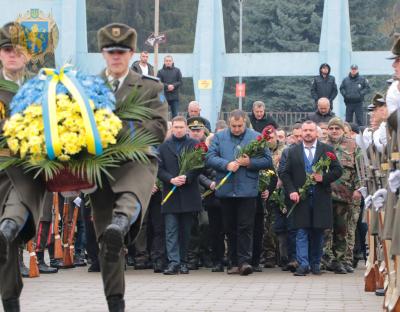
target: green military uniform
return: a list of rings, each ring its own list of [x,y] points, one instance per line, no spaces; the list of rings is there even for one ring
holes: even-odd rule
[[[113,226],[116,216],[120,217],[124,223],[121,229],[127,228],[126,242],[132,242],[138,233],[150,199],[152,188],[156,179],[158,165],[155,157],[149,155],[150,163],[142,164],[132,161],[128,162],[117,168],[109,171],[115,180],[108,179],[102,188],[90,195],[93,211],[93,216],[96,234],[101,246],[99,257],[105,293],[110,309],[115,305],[122,311],[124,305],[123,298],[125,290],[124,275],[124,267],[125,263],[124,248],[115,245],[113,241],[120,242],[115,236],[117,232]],[[124,99],[136,88],[139,95],[147,107],[153,110],[152,119],[141,122],[133,121],[125,121],[125,125],[133,128],[135,132],[143,129],[153,135],[160,143],[164,140],[167,129],[167,108],[161,96],[163,88],[156,78],[140,75],[129,69],[127,76],[114,92],[118,103]],[[114,50],[125,51],[129,50],[134,51],[136,46],[136,31],[127,25],[114,23],[106,26],[99,30],[98,35],[99,46],[102,51],[110,51]],[[108,71],[104,70],[101,75],[104,79],[114,85],[111,77],[107,76]],[[131,224],[138,212],[139,216],[136,222]],[[125,235],[125,229],[120,234]]]
[[[353,192],[359,188],[356,169],[357,146],[354,140],[348,138],[343,135],[337,142],[333,141],[328,137],[327,143],[333,147],[338,158],[343,168],[343,175],[330,186],[332,186],[333,214],[334,218],[333,227],[333,232],[329,231],[326,237],[326,243],[324,249],[324,256],[325,260],[335,262],[335,264],[339,264],[352,266],[352,251],[354,246],[355,234],[355,228],[359,212],[360,202],[354,202],[353,197]],[[344,130],[343,123],[339,118],[334,118],[329,122],[329,126],[336,125],[340,127]],[[351,231],[351,236],[347,233]]]
[[[275,265],[277,257],[277,239],[275,234],[273,230],[273,210],[271,205],[267,201],[266,210],[264,217],[264,224],[263,247],[263,251],[264,267],[270,267]],[[277,141],[277,145],[270,148],[271,154],[272,159],[275,170],[279,167],[279,163],[282,152],[286,146],[284,143]]]
[[[21,293],[23,285],[18,262],[18,250],[19,246],[22,242],[26,242],[35,236],[36,229],[42,210],[43,196],[45,192],[44,184],[39,180],[33,180],[33,175],[25,173],[21,167],[12,167],[0,172],[0,277],[0,291],[5,311],[19,311],[19,297]],[[0,48],[13,47],[10,35],[10,27],[14,27],[15,23],[7,23],[0,31]],[[14,94],[4,90],[0,90],[0,102],[1,112],[5,112],[7,118],[9,110],[9,106]],[[3,70],[0,70],[0,80],[9,80],[4,74]],[[23,81],[31,77],[27,72],[25,75],[21,75]],[[3,123],[4,119],[0,121]]]

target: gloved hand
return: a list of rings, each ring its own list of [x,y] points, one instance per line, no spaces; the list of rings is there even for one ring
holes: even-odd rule
[[[363,134],[362,138],[363,136],[364,143],[366,146],[367,148],[372,142],[372,131],[368,128],[366,128],[363,133]]]
[[[373,142],[377,150],[381,153],[384,151],[387,141],[386,136],[386,130],[384,127],[382,130],[381,125],[373,134]]]
[[[388,183],[391,191],[394,193],[400,186],[400,170],[397,169],[396,171],[390,172],[388,179]]]
[[[367,187],[363,186],[364,187],[360,187],[357,191],[359,191],[364,199],[368,196]]]
[[[364,201],[365,205],[366,210],[367,209],[371,208],[372,202],[372,195],[368,195],[365,199]]]
[[[382,188],[378,190],[377,190],[372,197],[372,201],[373,205],[374,206],[376,211],[380,210],[383,206],[386,200],[387,196],[387,190]]]

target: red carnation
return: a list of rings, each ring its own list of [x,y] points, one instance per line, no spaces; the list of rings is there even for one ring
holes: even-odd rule
[[[264,139],[263,138],[260,134],[259,136],[256,137],[258,138],[256,138],[258,142],[260,142]]]
[[[204,153],[207,153],[208,149],[207,145],[203,142],[201,142],[195,145],[195,149],[197,150],[201,149]]]
[[[335,161],[337,159],[335,154],[331,152],[326,152],[326,156],[332,160],[333,161]]]
[[[270,136],[275,130],[275,128],[271,125],[269,125],[265,127],[262,132],[262,137],[263,135],[264,139],[268,140],[272,137]]]

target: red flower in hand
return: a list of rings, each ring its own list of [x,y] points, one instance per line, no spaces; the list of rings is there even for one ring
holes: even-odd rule
[[[335,161],[337,159],[335,154],[331,152],[326,152],[326,156],[332,160],[333,161]]]
[[[273,125],[269,125],[267,126],[263,129],[262,134],[263,138],[268,141],[271,137],[270,138],[271,132],[272,134],[275,130],[275,127],[271,126]]]
[[[201,149],[204,153],[207,153],[208,149],[207,145],[203,142],[199,142],[201,143],[196,144],[194,148],[197,150]]]
[[[258,138],[256,138],[258,142],[260,142],[264,139],[263,138],[260,134],[259,136],[256,137]]]

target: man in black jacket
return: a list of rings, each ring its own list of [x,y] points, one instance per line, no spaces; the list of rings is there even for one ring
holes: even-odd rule
[[[172,56],[168,55],[164,59],[164,65],[162,69],[158,71],[157,77],[160,79],[164,86],[164,91],[166,99],[171,110],[172,118],[177,116],[178,112],[179,104],[179,89],[182,85],[182,75],[180,69],[174,66],[173,60]]]
[[[151,76],[154,76],[154,67],[150,64],[148,63],[148,59],[149,55],[148,51],[142,51],[140,54],[140,60],[135,61],[132,65],[131,68],[131,69],[140,74]]]
[[[340,87],[340,91],[344,99],[346,107],[346,122],[353,122],[353,114],[355,114],[356,121],[358,125],[364,125],[363,116],[363,103],[364,97],[370,88],[368,80],[364,77],[359,75],[358,65],[353,64],[351,66],[349,75],[342,82]]]
[[[314,100],[316,105],[320,98],[325,97],[329,99],[330,103],[330,109],[333,110],[333,101],[336,97],[338,92],[337,87],[334,76],[330,75],[331,67],[326,63],[322,63],[319,70],[319,75],[315,77],[312,83],[311,91],[311,95]]]
[[[320,122],[327,123],[328,123],[330,119],[332,119],[336,115],[331,111],[330,106],[330,102],[328,98],[323,97],[318,100],[317,107],[317,109],[314,113],[308,114],[306,120],[311,120],[317,124],[322,123]]]
[[[249,116],[251,124],[254,130],[261,133],[264,128],[269,125],[272,125],[276,130],[278,127],[278,125],[274,119],[270,116],[266,114],[265,110],[265,106],[264,102],[260,101],[256,101],[253,103],[252,112],[250,116]]]

